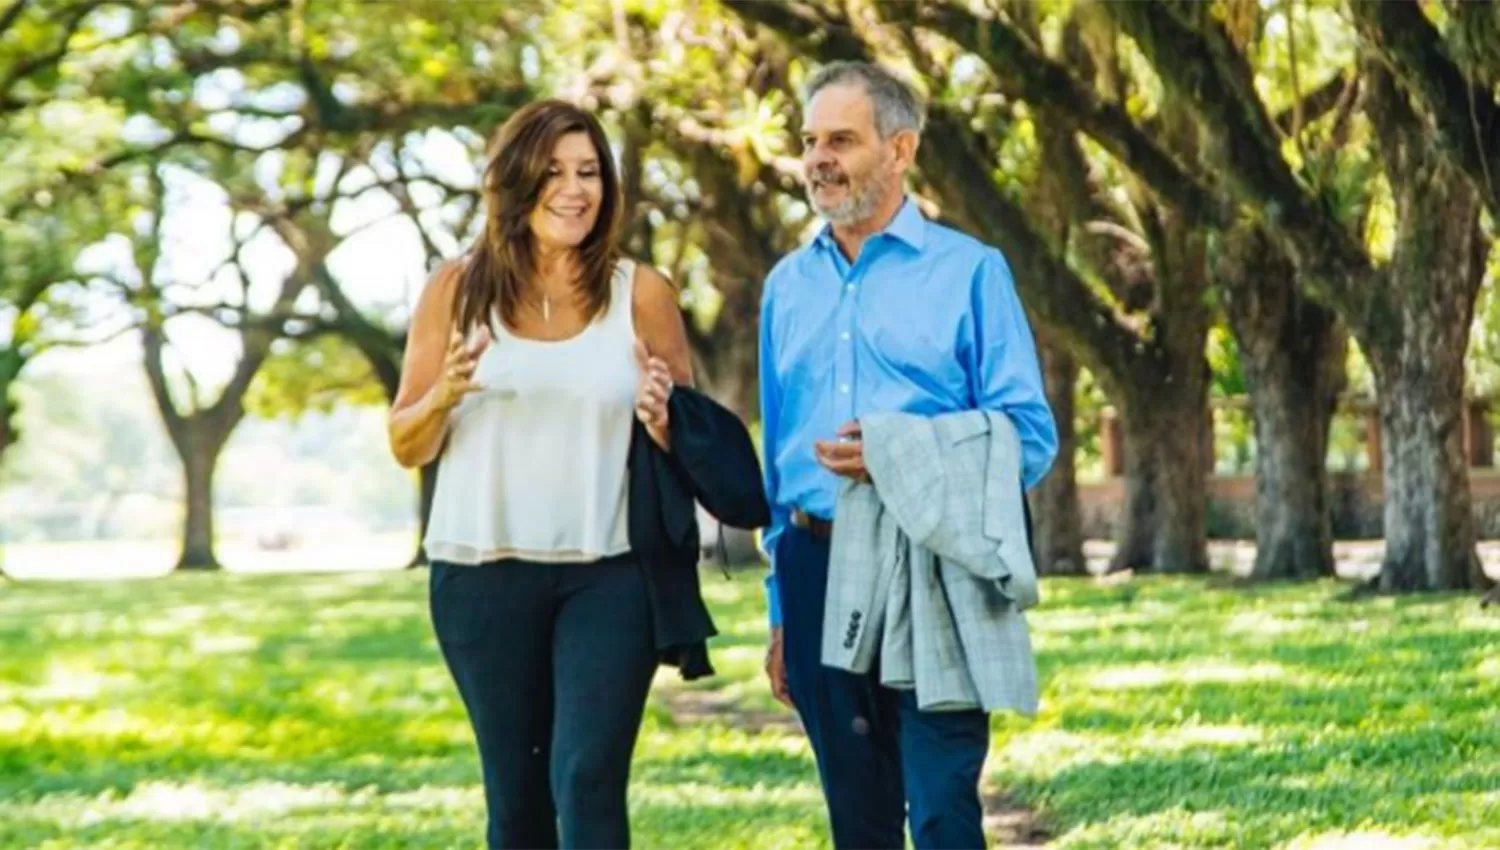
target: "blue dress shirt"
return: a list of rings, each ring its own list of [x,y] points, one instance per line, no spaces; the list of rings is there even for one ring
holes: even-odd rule
[[[1035,343],[1007,264],[1000,251],[926,218],[909,197],[886,228],[868,238],[851,266],[827,227],[811,242],[781,260],[765,281],[760,328],[760,394],[765,483],[773,520],[761,539],[772,568],[766,582],[772,626],[782,622],[776,582],[776,547],[795,509],[831,520],[841,480],[816,462],[814,442],[835,439],[838,427],[868,412],[900,412],[931,415],[974,409],[997,410],[1009,416],[1020,434],[1023,486],[1029,489],[1049,470],[1058,448],[1055,422],[1045,396]]]

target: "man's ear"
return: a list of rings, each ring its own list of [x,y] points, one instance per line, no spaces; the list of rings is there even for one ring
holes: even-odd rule
[[[892,141],[894,148],[897,166],[903,171],[911,167],[914,163],[920,141],[919,134],[914,130],[907,129],[899,131],[893,136]]]

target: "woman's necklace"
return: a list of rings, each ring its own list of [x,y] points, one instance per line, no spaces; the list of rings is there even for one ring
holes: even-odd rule
[[[541,307],[541,313],[543,318],[544,324],[550,324],[552,311],[552,299],[551,294],[544,284],[538,283],[536,286],[540,293]]]

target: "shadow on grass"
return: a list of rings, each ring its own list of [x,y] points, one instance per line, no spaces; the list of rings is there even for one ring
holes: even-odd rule
[[[1339,601],[1340,582],[1219,589],[1199,579],[1137,578],[1130,593],[1068,582],[1033,619],[1045,689],[1043,714],[1034,724],[1007,718],[996,721],[1001,742],[991,768],[998,783],[1041,807],[1067,847],[1186,846],[1273,847],[1293,838],[1366,829],[1401,835],[1451,835],[1464,847],[1498,846],[1500,817],[1500,707],[1500,677],[1484,665],[1500,631],[1470,611],[1465,597],[1419,600],[1373,598],[1352,604]]]
[[[305,576],[177,575],[150,581],[92,584],[31,582],[6,587],[0,599],[0,847],[477,847],[484,822],[479,767],[467,721],[434,641],[427,614],[425,573]],[[825,829],[811,760],[776,736],[754,736],[711,722],[672,728],[658,695],[639,747],[631,799],[641,846],[712,847],[823,846]],[[763,642],[763,618],[745,606],[717,612],[727,640],[717,648]]]
[[[649,784],[676,784],[699,785],[721,789],[744,788],[806,788],[817,782],[817,774],[809,756],[803,753],[761,749],[749,751],[683,753],[664,758],[647,755],[637,760],[632,771],[633,777]]]
[[[0,598],[0,846],[477,847],[484,825],[478,766],[467,724],[427,623],[425,572],[310,576],[189,576],[105,585],[8,584]],[[1043,813],[1062,843],[1086,847],[1203,846],[1270,847],[1298,835],[1365,828],[1453,835],[1469,846],[1500,846],[1500,759],[1500,662],[1489,662],[1500,630],[1469,607],[1473,600],[1336,602],[1342,583],[1218,589],[1199,579],[1137,578],[1125,585],[1050,581],[1032,621],[1045,692],[1043,714],[1034,720],[997,716],[989,778]],[[638,750],[632,795],[637,845],[680,847],[819,847],[828,842],[815,770],[800,735],[783,724],[745,724],[758,712],[773,717],[757,658],[765,639],[763,596],[758,581],[708,586],[723,637],[712,644],[722,676],[684,688],[669,672],[656,692]],[[704,709],[685,720],[678,699]]]
[[[1027,793],[1045,794],[1049,809],[1072,814],[1070,826],[1111,821],[1152,820],[1179,812],[1233,811],[1238,824],[1233,846],[1269,847],[1308,833],[1372,827],[1398,834],[1420,827],[1445,832],[1472,832],[1500,822],[1500,802],[1493,793],[1500,784],[1500,764],[1490,757],[1500,743],[1500,731],[1433,728],[1380,736],[1344,735],[1321,741],[1274,741],[1255,746],[1202,748],[1169,755],[1136,754],[1122,761],[1099,760],[1077,763],[1049,775],[1043,785],[1028,784]],[[1168,840],[1170,828],[1156,839]]]

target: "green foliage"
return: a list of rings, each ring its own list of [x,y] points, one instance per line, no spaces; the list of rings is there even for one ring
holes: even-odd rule
[[[1481,288],[1475,306],[1473,327],[1471,332],[1466,371],[1466,390],[1472,397],[1500,397],[1500,290],[1500,246],[1492,246],[1485,281]]]
[[[1355,62],[1358,49],[1356,32],[1343,15],[1341,0],[1278,0],[1265,12],[1262,34],[1254,53],[1257,85],[1269,108],[1277,112],[1292,108],[1299,88],[1304,97],[1326,81],[1342,73]],[[1293,52],[1288,23],[1289,17],[1296,22],[1295,38],[1296,86],[1293,85]]]
[[[1207,344],[1207,359],[1212,371],[1212,396],[1219,398],[1230,398],[1241,397],[1249,391],[1248,383],[1245,376],[1238,347],[1232,333],[1225,327],[1221,325],[1210,329]]]
[[[1368,360],[1356,341],[1351,338],[1346,353],[1346,373],[1347,379],[1345,395],[1360,398],[1372,400],[1376,397],[1373,376]]]
[[[0,457],[5,450],[19,441],[21,436],[16,407],[17,402],[14,391],[14,383],[25,361],[17,350],[8,347],[0,349]]]
[[[386,402],[385,395],[366,358],[343,337],[325,334],[308,341],[280,340],[260,369],[245,398],[245,408],[250,414],[268,419],[286,415],[295,419],[310,411],[329,412],[341,405],[378,405]]]
[[[1086,369],[1080,369],[1074,393],[1077,450],[1075,458],[1077,473],[1081,480],[1097,480],[1103,477],[1103,445],[1101,439],[1101,419],[1104,409],[1110,404],[1097,379]]]

